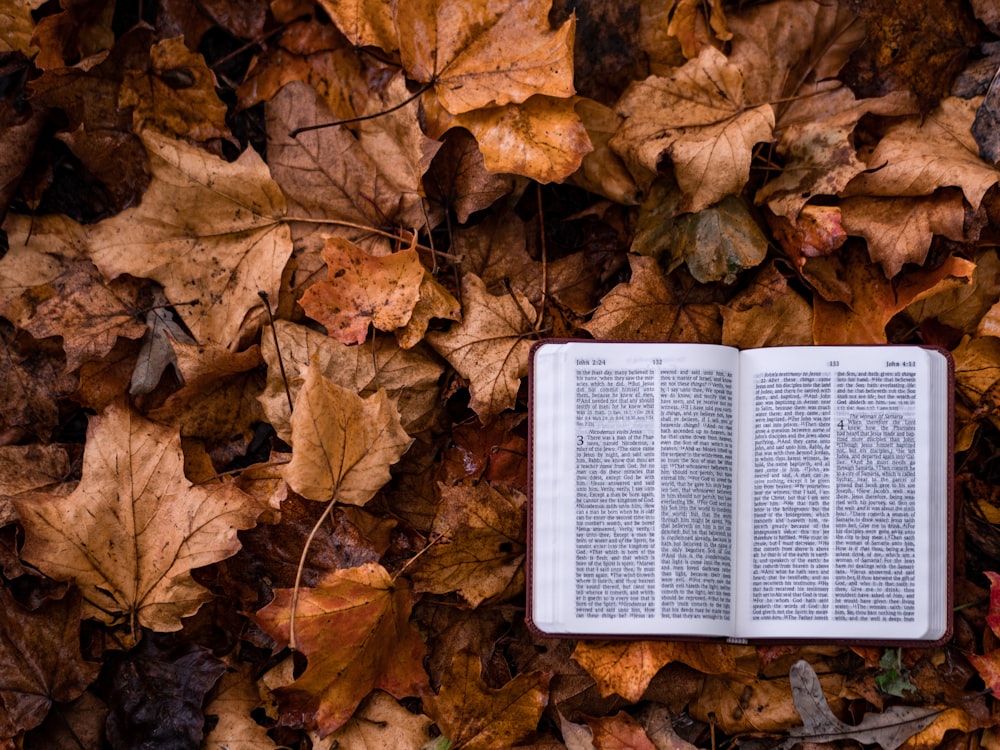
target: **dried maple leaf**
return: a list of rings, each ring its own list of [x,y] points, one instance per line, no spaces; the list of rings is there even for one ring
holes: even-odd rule
[[[454,750],[499,750],[510,747],[535,730],[548,701],[548,686],[551,675],[542,671],[519,675],[498,689],[487,687],[481,678],[482,668],[479,655],[467,646],[454,654],[449,671],[444,676],[439,694],[423,699],[428,716],[434,719]]]
[[[669,662],[680,661],[706,674],[724,674],[733,671],[736,666],[737,647],[727,644],[660,641],[623,641],[615,642],[579,641],[571,657],[587,670],[597,683],[602,695],[617,693],[630,702],[639,701],[654,675]]]
[[[587,723],[593,734],[593,745],[596,750],[658,750],[640,724],[623,711],[619,711],[615,716],[589,719]]]
[[[388,331],[407,325],[419,297],[419,288],[424,276],[424,269],[414,248],[384,256],[372,256],[349,241],[339,238],[329,238],[321,254],[329,269],[327,279],[309,287],[299,301],[308,316],[325,326],[329,335],[344,344],[360,344],[366,340],[370,324],[379,330]]]
[[[315,727],[322,738],[348,722],[363,698],[374,689],[381,689],[398,698],[423,695],[428,689],[427,677],[421,664],[426,648],[419,634],[408,622],[414,599],[405,579],[393,580],[381,565],[367,563],[359,567],[335,571],[323,578],[316,587],[300,590],[296,616],[297,648],[309,659],[306,671],[290,686],[277,689],[281,711],[280,722],[290,725]],[[292,589],[278,589],[271,604],[254,614],[254,619],[274,638],[284,643],[288,641]]]
[[[291,418],[292,461],[282,470],[284,477],[294,491],[312,500],[327,501],[332,498],[341,503],[363,505],[390,479],[389,466],[399,460],[413,442],[400,425],[398,412],[382,388],[367,400],[323,377],[318,363],[312,363],[308,370]]]
[[[26,2],[17,1],[7,2],[0,6],[0,25],[5,29],[0,38],[0,53],[21,52],[29,59],[37,54],[39,50],[32,42],[32,36],[35,29],[35,23],[30,12],[42,4],[41,0],[33,0]]]
[[[236,348],[242,339],[255,332],[263,314],[260,290],[277,299],[280,275],[292,251],[288,227],[279,221],[286,207],[280,190],[270,177],[266,164],[250,149],[230,164],[187,144],[148,131],[142,135],[150,154],[153,180],[141,204],[89,228],[87,244],[93,261],[109,279],[124,274],[157,280],[198,342]]]
[[[699,55],[668,77],[651,76],[642,82],[632,84],[618,103],[617,110],[627,118],[609,144],[627,160],[655,173],[669,163],[684,195],[680,210],[697,212],[729,194],[738,194],[748,180],[753,147],[759,142],[770,141],[775,120],[772,107],[768,103],[750,104],[745,99],[743,74],[714,47],[705,47]]]
[[[525,101],[536,93],[559,98],[573,95],[573,44],[575,24],[571,18],[555,31],[550,28],[547,3],[518,0],[513,2],[472,4],[459,0],[414,0],[398,4],[396,19],[402,63],[410,78],[431,85],[437,97],[448,112],[454,114]]]
[[[598,339],[650,340],[686,342],[717,343],[721,337],[720,315],[714,299],[704,289],[679,279],[675,273],[666,278],[654,258],[629,255],[632,272],[631,280],[618,285],[605,295],[590,321],[583,327]]]
[[[48,601],[39,608],[29,611],[19,605],[5,586],[0,586],[0,745],[7,747],[6,742],[41,723],[54,701],[67,702],[77,697],[97,676],[99,665],[83,661],[80,649],[80,596],[73,590],[61,599]]]
[[[433,722],[425,715],[413,713],[387,694],[375,690],[342,727],[323,739],[313,738],[313,750],[338,750],[342,748],[386,748],[422,748],[432,741],[430,729]]]
[[[951,97],[941,102],[940,106],[924,118],[911,117],[889,127],[873,151],[865,159],[871,169],[855,178],[842,190],[842,195],[870,195],[890,197],[932,195],[939,187],[958,186],[974,210],[979,207],[987,190],[1000,180],[1000,171],[979,158],[978,148],[970,131],[979,99],[967,100]]]
[[[669,271],[684,262],[695,280],[701,283],[720,281],[730,284],[734,283],[738,272],[762,263],[767,251],[768,241],[741,198],[728,194],[717,203],[697,212],[676,217],[672,241],[669,247],[669,259],[661,260]]]
[[[20,341],[16,339],[8,343],[7,329],[0,328],[0,433],[13,428],[18,435],[23,431],[30,431],[41,437],[48,437],[49,430],[58,423],[59,413],[57,400],[75,391],[78,385],[78,378],[65,373],[62,354],[53,344],[45,347],[44,342]]]
[[[94,266],[86,261],[66,261],[67,270],[47,284],[32,288],[22,299],[16,322],[35,337],[62,336],[67,360],[67,371],[77,370],[84,361],[103,357],[111,351],[119,337],[133,339],[141,337],[146,331],[146,325],[136,317],[137,286],[133,280],[123,280],[107,283]]]
[[[483,281],[473,274],[465,274],[462,285],[463,321],[444,333],[429,333],[426,340],[462,375],[470,381],[470,406],[485,424],[505,409],[513,407],[522,378],[527,374],[527,355],[531,344],[526,337],[532,330],[534,310],[527,298],[515,290],[498,297],[489,294]]]
[[[746,289],[721,308],[723,320],[722,344],[745,349],[769,346],[807,346],[812,344],[812,309],[804,298],[790,288],[784,275],[771,263],[760,270]]]
[[[305,379],[310,363],[315,359],[323,375],[332,382],[361,395],[371,395],[381,388],[393,399],[399,411],[401,423],[408,432],[414,433],[426,427],[435,411],[439,393],[438,382],[444,368],[427,346],[423,345],[407,350],[402,349],[389,337],[375,337],[359,346],[344,345],[318,332],[287,321],[277,320],[273,328],[281,348],[284,369],[282,373],[274,343],[274,335],[266,330],[262,338],[262,352],[269,369],[265,391],[259,397],[268,421],[283,440],[291,440],[290,415],[286,383],[292,399],[296,399]]]
[[[466,223],[472,214],[488,207],[513,190],[515,182],[510,175],[492,174],[486,170],[483,156],[471,134],[462,129],[453,129],[444,135],[442,148],[435,156],[424,178],[423,183],[429,198],[454,211],[460,224]]]
[[[194,613],[212,594],[193,580],[189,571],[229,557],[239,549],[236,530],[251,528],[264,508],[230,484],[194,485],[184,476],[184,460],[177,431],[147,421],[119,401],[89,421],[81,481],[72,494],[23,496],[13,499],[26,532],[22,557],[56,580],[73,580],[83,592],[86,615],[110,624],[126,621],[134,638],[139,638],[139,626],[164,632],[181,628],[181,618]]]
[[[1000,331],[996,326],[999,309],[996,304],[1000,297],[1000,258],[995,249],[989,248],[971,258],[976,264],[971,283],[910,304],[905,311],[914,322],[920,324],[932,320],[963,332],[994,336]]]
[[[342,0],[319,0],[319,4],[353,45],[357,48],[368,46],[378,47],[387,53],[393,53],[398,47],[398,36],[394,21],[397,0],[351,0],[347,3]]]
[[[251,714],[261,706],[262,701],[249,664],[242,664],[237,668],[230,668],[221,676],[204,711],[206,719],[215,719],[214,726],[204,739],[202,747],[232,750],[269,750],[277,747],[267,734],[267,729],[255,721]]]
[[[437,540],[418,560],[411,574],[416,591],[442,594],[457,592],[474,608],[487,599],[515,593],[518,589],[518,577],[524,558],[524,547],[522,529],[525,497],[515,490],[503,491],[484,482],[477,484],[441,488],[441,503],[431,533]]]

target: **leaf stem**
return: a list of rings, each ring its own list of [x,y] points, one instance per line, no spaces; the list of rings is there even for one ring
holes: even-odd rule
[[[316,534],[323,523],[327,520],[336,504],[336,491],[328,503],[326,508],[311,530],[304,545],[297,568],[290,607],[289,630],[289,646],[292,651],[297,651],[295,626],[296,614],[300,588],[306,557]]]
[[[323,123],[300,127],[290,131],[289,136],[296,139],[300,134],[325,128],[330,127],[364,121],[377,118],[403,108],[418,98],[432,87],[433,81],[424,85],[408,98],[397,104],[389,108],[373,113],[365,115]]]

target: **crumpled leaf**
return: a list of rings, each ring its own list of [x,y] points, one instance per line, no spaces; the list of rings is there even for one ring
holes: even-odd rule
[[[225,665],[213,656],[210,650],[200,645],[176,643],[172,638],[159,634],[150,634],[111,669],[109,696],[110,714],[107,721],[107,737],[113,747],[197,747],[201,745],[205,723],[202,706],[205,696],[225,670]]]
[[[847,240],[847,234],[842,225],[841,210],[839,206],[810,205],[804,205],[792,221],[783,215],[769,214],[767,218],[775,238],[792,261],[800,268],[805,264],[806,258],[830,255],[836,252]]]
[[[487,687],[481,678],[482,668],[479,654],[467,646],[455,653],[448,673],[443,676],[440,694],[423,699],[426,712],[436,722],[454,750],[501,750],[512,746],[535,730],[548,700],[548,686],[552,674],[541,672],[521,674],[498,689]]]
[[[812,308],[806,300],[790,287],[784,275],[771,263],[761,268],[749,286],[720,309],[723,320],[722,344],[746,349],[770,346],[807,346],[812,344]]]
[[[629,87],[616,109],[627,118],[609,145],[628,160],[654,173],[670,166],[684,195],[681,211],[697,212],[731,194],[738,194],[748,180],[752,151],[755,144],[771,140],[775,119],[771,105],[747,103],[742,72],[713,47],[705,47],[698,56],[667,77],[652,76]]]
[[[193,484],[184,476],[184,461],[177,432],[144,419],[119,400],[89,422],[83,462],[83,478],[71,495],[23,495],[14,499],[27,538],[21,556],[54,580],[73,580],[83,593],[86,615],[110,624],[126,622],[137,639],[139,626],[166,632],[181,628],[181,618],[194,613],[212,594],[192,579],[190,570],[227,558],[240,548],[236,530],[251,528],[264,508],[230,484]]]
[[[329,267],[328,278],[310,287],[299,301],[308,316],[325,326],[330,336],[344,344],[360,344],[366,340],[370,324],[379,330],[388,331],[407,325],[418,299],[424,271],[415,248],[380,257],[370,255],[349,241],[339,238],[329,238],[321,255]]]
[[[446,207],[454,210],[459,222],[464,225],[472,214],[488,207],[513,190],[515,180],[511,176],[491,173],[486,170],[483,155],[471,134],[459,128],[448,131],[443,138],[444,143],[432,162],[423,180],[428,197]]]
[[[619,284],[604,296],[590,321],[582,326],[597,339],[645,340],[714,343],[719,341],[721,336],[720,314],[714,300],[692,282],[686,284],[674,275],[665,277],[655,258],[630,255],[629,260],[632,270],[630,281]]]
[[[277,689],[283,725],[315,727],[322,738],[348,722],[363,698],[374,689],[381,689],[398,698],[423,695],[429,688],[422,661],[426,649],[420,635],[408,622],[414,598],[405,578],[392,579],[384,568],[376,563],[367,563],[359,567],[334,571],[323,578],[315,588],[300,590],[296,614],[296,647],[309,659],[306,671],[289,686]],[[274,600],[253,617],[274,638],[286,644],[288,640],[292,589],[277,589]]]
[[[461,375],[469,380],[470,406],[485,424],[503,410],[514,406],[521,379],[527,374],[527,358],[530,342],[526,335],[532,330],[534,310],[527,298],[515,290],[498,297],[489,294],[483,281],[473,274],[465,274],[462,285],[463,321],[444,333],[438,332],[429,333],[426,339]]]
[[[291,419],[292,461],[284,467],[282,474],[294,491],[310,499],[324,502],[334,498],[340,503],[363,505],[390,479],[389,466],[399,460],[413,442],[400,425],[398,412],[383,389],[366,399],[330,381],[322,375],[319,365],[314,362],[309,367]]]
[[[670,248],[671,259],[667,266],[669,271],[684,261],[695,280],[702,283],[722,281],[728,284],[735,283],[737,272],[757,265],[763,261],[768,247],[767,239],[740,198],[729,194],[719,202],[698,212],[677,217],[673,243]]]
[[[789,738],[775,750],[789,750],[802,741],[832,742],[841,739],[852,739],[864,745],[877,744],[885,750],[895,750],[906,742],[912,736],[929,726],[939,714],[940,710],[909,706],[893,706],[880,714],[866,713],[857,725],[849,725],[839,720],[830,709],[816,674],[807,661],[799,660],[792,667],[789,674],[795,706],[803,721],[803,726],[789,730]]]
[[[457,592],[474,608],[491,597],[514,593],[518,588],[514,583],[524,561],[523,519],[525,496],[515,490],[504,491],[485,482],[476,484],[441,488],[440,506],[432,528],[433,545],[420,557],[412,569],[411,576],[416,591],[442,594]]]
[[[60,599],[49,601],[31,612],[19,605],[5,586],[0,586],[0,745],[42,722],[54,701],[66,702],[78,697],[97,676],[99,664],[83,661],[80,649],[80,596],[73,590]]]
[[[411,79],[433,85],[434,92],[447,111],[453,114],[523,102],[536,93],[556,97],[567,97],[573,95],[573,43],[575,24],[571,18],[555,31],[549,27],[548,3],[524,0],[502,3],[470,4],[461,0],[409,0],[399,3],[396,19],[402,64]]]
[[[292,251],[288,227],[279,221],[286,204],[279,188],[271,179],[267,167],[256,153],[249,149],[231,164],[187,144],[147,131],[142,135],[150,155],[153,180],[140,205],[88,228],[88,246],[94,262],[109,279],[127,273],[140,278],[152,278],[163,285],[166,295],[199,343],[234,348],[259,327],[264,311],[259,290],[277,299],[280,274]]]

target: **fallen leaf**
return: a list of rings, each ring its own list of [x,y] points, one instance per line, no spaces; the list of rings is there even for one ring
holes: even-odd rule
[[[789,286],[785,277],[772,263],[762,267],[749,286],[721,308],[722,320],[722,344],[746,349],[770,346],[808,346],[812,344],[812,309],[807,301]]]
[[[521,379],[527,374],[527,355],[531,344],[526,336],[532,331],[534,309],[526,298],[515,290],[499,297],[491,295],[480,278],[472,274],[464,274],[462,286],[463,320],[445,333],[429,333],[426,339],[461,375],[469,380],[470,406],[485,424],[502,411],[514,406]]]
[[[429,716],[435,721],[454,750],[500,750],[510,747],[536,729],[546,704],[550,674],[536,672],[519,675],[499,689],[487,687],[482,680],[482,668],[479,655],[467,647],[455,652],[449,672],[443,678],[440,692],[423,700]]]
[[[792,665],[789,676],[795,707],[802,719],[803,726],[789,730],[790,737],[778,747],[782,750],[788,750],[803,741],[814,740],[829,742],[841,739],[852,739],[862,744],[877,744],[885,750],[894,750],[907,742],[911,736],[929,726],[941,712],[937,710],[911,706],[893,706],[880,714],[866,713],[857,725],[849,725],[839,720],[830,709],[817,676],[808,662],[801,660]]]
[[[389,695],[380,691],[373,691],[346,724],[325,738],[314,740],[313,750],[337,750],[344,748],[384,749],[401,748],[423,748],[431,739],[431,720],[423,714],[412,713]]]
[[[181,628],[181,617],[193,614],[212,594],[193,580],[190,570],[227,558],[240,548],[235,531],[252,527],[263,508],[230,484],[193,485],[185,478],[178,432],[145,420],[120,401],[90,420],[83,460],[83,478],[72,494],[23,496],[13,499],[26,532],[22,557],[56,580],[73,580],[83,593],[86,616],[111,624],[126,622],[133,638],[138,639],[140,626],[164,632]]]
[[[168,303],[159,291],[155,296],[157,305],[146,313],[145,317],[147,328],[142,345],[137,357],[130,381],[129,393],[134,396],[151,393],[158,385],[167,367],[177,368],[177,358],[173,343],[192,344],[196,343],[178,322],[173,312],[165,307],[159,306]]]
[[[847,234],[842,225],[841,209],[837,206],[804,205],[793,221],[782,215],[770,214],[766,217],[776,239],[790,259],[800,268],[805,264],[807,258],[832,255],[847,241]]]
[[[665,276],[654,258],[629,255],[633,275],[630,281],[619,284],[605,295],[590,321],[582,326],[596,338],[610,340],[645,340],[714,343],[721,339],[721,326],[718,308],[711,296],[690,281],[686,283],[675,275]]]
[[[888,127],[883,137],[866,159],[869,170],[854,178],[842,192],[842,196],[869,195],[889,197],[932,195],[939,187],[958,186],[974,210],[979,207],[987,190],[1000,180],[1000,171],[980,159],[977,146],[970,132],[978,100],[965,100],[950,96],[924,118],[911,117]]]
[[[312,500],[325,502],[334,499],[340,503],[363,505],[390,479],[389,466],[399,460],[413,442],[400,425],[398,413],[382,389],[366,400],[322,376],[318,363],[309,367],[291,419],[292,460],[281,473],[294,491]]]
[[[524,554],[523,520],[525,497],[518,491],[495,488],[486,482],[441,488],[441,502],[431,530],[432,544],[412,568],[411,576],[416,591],[442,594],[457,592],[473,608],[480,606],[484,601],[502,595],[506,598],[518,591],[522,582]]]
[[[673,661],[680,661],[706,674],[721,674],[733,671],[736,666],[736,648],[730,644],[663,641],[623,641],[617,642],[579,641],[571,657],[587,670],[596,681],[602,695],[616,693],[631,702],[638,702],[655,674],[667,664]]]
[[[579,169],[584,158],[593,148],[585,127],[576,109],[574,100],[536,95],[519,104],[479,109],[459,115],[455,118],[455,124],[468,130],[476,139],[483,157],[485,168],[490,172],[522,175],[543,183],[563,181]]]
[[[202,707],[206,694],[225,671],[225,665],[203,646],[177,643],[171,637],[160,634],[150,634],[108,671],[108,700],[111,711],[106,724],[107,740],[115,747],[165,746],[170,747],[200,747],[203,738],[204,716]]]
[[[775,117],[771,105],[764,103],[754,105],[745,100],[743,75],[718,50],[706,46],[698,56],[667,77],[652,76],[629,87],[616,108],[627,119],[609,144],[625,159],[653,172],[672,166],[674,175],[684,195],[680,209],[685,212],[697,212],[731,194],[739,193],[748,180],[753,146],[771,140]]]
[[[415,348],[424,338],[432,319],[457,321],[461,319],[461,306],[457,299],[434,278],[430,271],[425,269],[418,289],[419,297],[407,324],[393,332],[400,347],[407,350]]]
[[[668,272],[684,262],[695,280],[702,283],[721,281],[728,284],[735,283],[738,272],[755,266],[762,262],[767,252],[768,240],[740,198],[729,194],[714,205],[694,213],[677,216],[673,239],[665,265]]]
[[[596,750],[658,750],[646,734],[641,725],[623,711],[619,711],[615,716],[589,719],[587,723],[593,734],[593,745]]]
[[[32,0],[28,2],[9,2],[0,7],[0,19],[4,19],[0,25],[4,30],[0,35],[0,53],[20,52],[29,58],[37,54],[38,48],[32,44],[32,36],[35,29],[35,23],[30,11],[43,4],[41,0]]]
[[[278,689],[283,725],[314,727],[324,737],[344,725],[367,694],[378,688],[398,698],[422,695],[428,690],[427,678],[421,663],[426,649],[418,633],[408,622],[414,599],[405,579],[391,579],[385,569],[373,562],[356,568],[334,571],[323,578],[316,587],[300,590],[296,616],[297,647],[308,659],[306,671],[288,687]],[[271,636],[286,644],[288,640],[292,589],[279,589],[269,605],[255,614],[254,618]]]
[[[549,27],[548,4],[524,0],[498,4],[470,4],[455,0],[420,0],[398,4],[396,26],[399,31],[401,61],[410,78],[431,85],[435,94],[448,112],[455,114],[513,103],[522,103],[535,94],[566,98],[573,94],[573,42],[575,23],[571,18],[554,31]]]
[[[0,497],[10,496],[33,491],[58,484],[68,479],[70,474],[70,458],[65,448],[57,444],[33,444],[29,445],[8,445],[0,446]]]
[[[223,750],[269,750],[277,747],[267,734],[267,729],[255,721],[251,715],[263,702],[257,689],[249,663],[235,668],[228,668],[218,681],[204,710],[206,718],[215,720],[214,726],[205,737],[202,747]]]
[[[38,609],[30,611],[20,606],[5,586],[0,586],[0,703],[0,746],[41,723],[54,702],[67,702],[78,697],[97,676],[99,664],[83,661],[80,649],[80,596],[73,590],[60,599],[48,601]]]
[[[328,278],[310,287],[299,301],[308,316],[324,325],[331,337],[344,344],[359,344],[365,342],[370,324],[379,330],[388,331],[407,325],[419,297],[420,285],[424,277],[424,270],[414,248],[381,257],[372,256],[349,241],[338,238],[329,238],[321,255],[329,267]]]
[[[449,130],[444,136],[442,148],[436,155],[423,179],[423,183],[429,198],[454,211],[459,223],[465,224],[473,213],[487,208],[514,189],[514,179],[508,175],[490,173],[486,169],[483,155],[470,133],[460,128]]]
[[[66,374],[62,353],[55,347],[56,351],[47,351],[41,343],[15,341],[8,343],[6,331],[0,328],[0,432],[12,429],[19,432],[29,430],[41,437],[47,438],[51,429],[57,424],[59,415],[57,400],[74,392],[78,383],[77,378]]]
[[[621,159],[610,147],[610,140],[617,131],[623,118],[611,108],[590,99],[580,97],[575,100],[574,107],[585,129],[593,150],[585,154],[579,168],[567,178],[567,182],[623,205],[634,205],[638,203],[642,192],[635,179],[630,173]],[[614,7],[621,7],[620,3],[613,3]]]
[[[258,329],[263,313],[259,290],[277,298],[280,274],[292,251],[288,227],[280,222],[285,200],[261,159],[250,149],[230,164],[184,143],[148,131],[142,135],[150,155],[153,180],[141,204],[89,228],[88,241],[91,257],[108,279],[127,273],[137,277],[154,279],[163,285],[166,295],[199,343],[234,348]]]
[[[388,54],[398,49],[398,35],[394,21],[396,2],[392,0],[352,0],[348,2],[329,0],[319,0],[319,4],[354,46],[358,48],[368,46],[378,47]]]

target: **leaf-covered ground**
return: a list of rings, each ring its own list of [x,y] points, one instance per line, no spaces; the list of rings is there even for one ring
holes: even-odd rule
[[[470,748],[685,748],[816,740],[825,725],[840,744],[907,741],[909,747],[999,747],[1000,621],[1000,212],[1000,12],[991,0],[600,1],[370,0],[0,0],[0,517],[0,748]],[[957,363],[955,635],[944,647],[895,650],[833,646],[757,647],[692,642],[539,640],[524,625],[527,352],[533,340],[559,336],[722,343],[742,347],[838,343],[926,343],[948,347]],[[904,732],[885,728],[898,717],[917,717]]]

